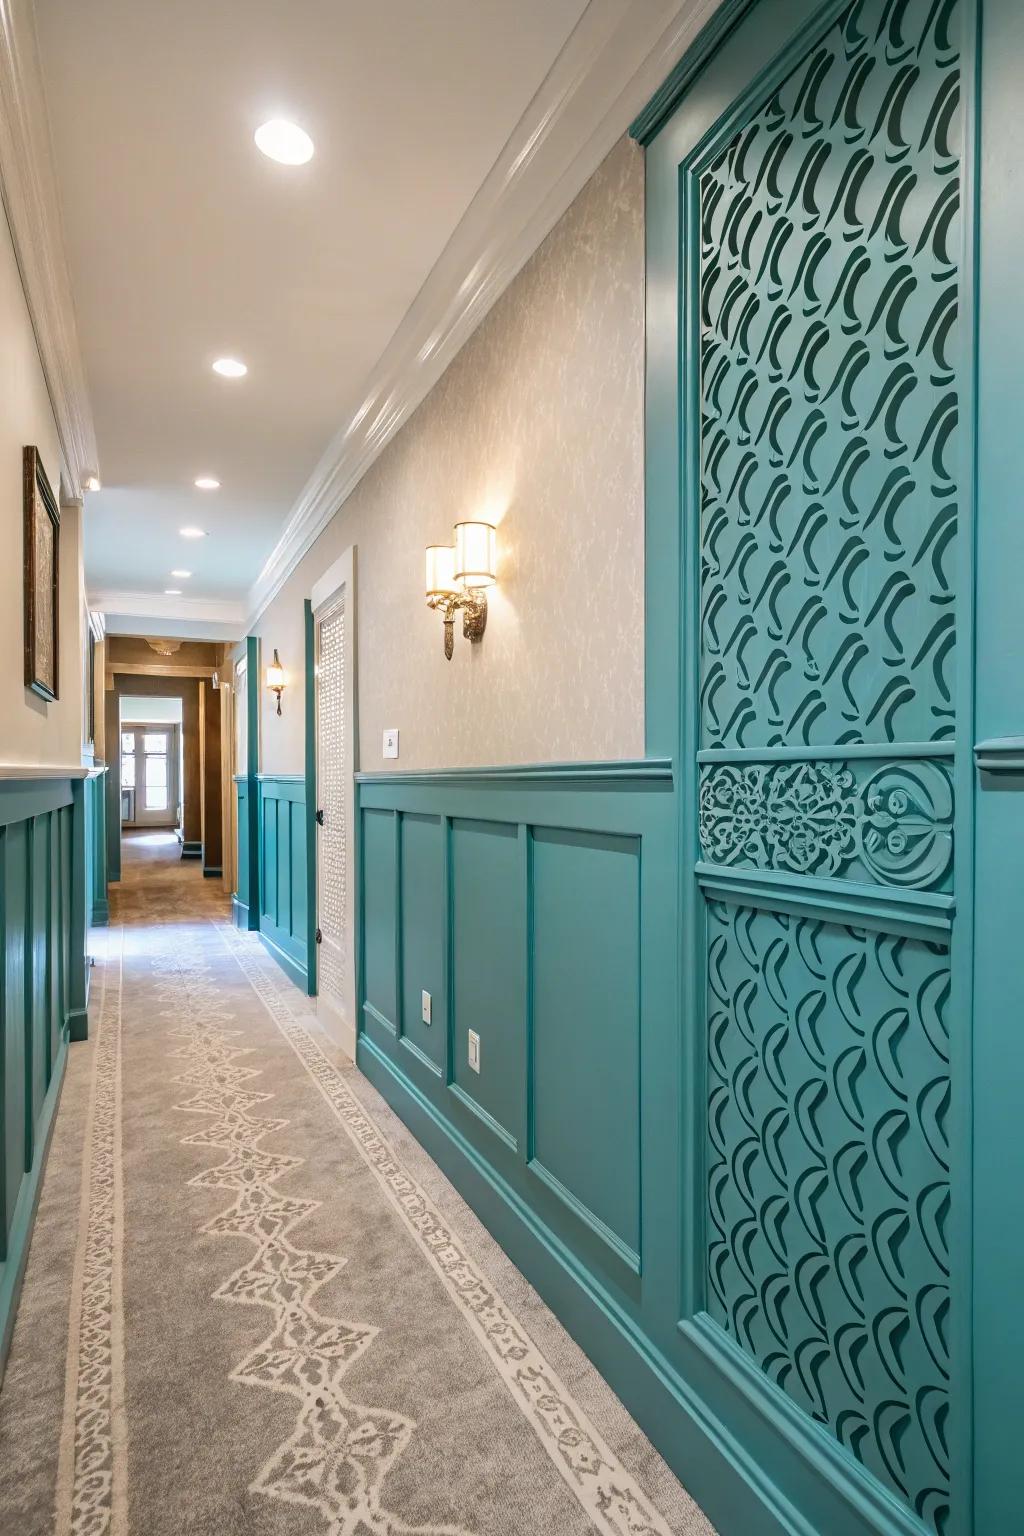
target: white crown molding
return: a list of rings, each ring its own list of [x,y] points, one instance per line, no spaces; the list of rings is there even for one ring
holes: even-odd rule
[[[249,594],[248,621],[250,629],[385,446],[405,422],[660,85],[722,0],[591,0],[372,372],[361,404],[331,442],[300,494],[282,533]]]
[[[198,623],[216,627],[217,631],[229,629],[234,633],[242,633],[246,614],[245,604],[242,600],[203,599],[180,596],[115,591],[89,593],[89,608],[103,614],[107,634],[122,632],[117,621],[125,619],[151,621],[178,621],[194,625]]]
[[[37,46],[31,0],[0,0],[0,187],[40,359],[57,426],[65,497],[79,499],[86,474],[99,471],[96,441],[80,351],[62,229],[42,75]]]

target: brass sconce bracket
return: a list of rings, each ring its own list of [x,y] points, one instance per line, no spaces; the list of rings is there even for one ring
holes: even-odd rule
[[[447,660],[451,661],[454,648],[454,622],[456,613],[461,609],[463,616],[463,635],[466,640],[476,643],[481,640],[485,631],[487,619],[487,598],[482,590],[472,589],[458,595],[430,602],[430,606],[442,609],[444,624],[444,652]]]

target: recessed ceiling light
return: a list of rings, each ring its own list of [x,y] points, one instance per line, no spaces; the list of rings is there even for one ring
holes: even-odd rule
[[[243,377],[248,371],[247,366],[239,360],[231,358],[221,358],[212,363],[213,371],[224,377],[233,379]]]
[[[176,569],[171,571],[172,578],[181,579],[189,579],[192,574],[190,571],[182,569]]]
[[[220,488],[220,483],[218,479],[210,476],[200,476],[195,479],[194,483],[197,488],[208,491],[215,490]]]
[[[179,531],[181,536],[192,539],[197,539],[207,536],[204,530],[194,527],[182,527]]]
[[[101,482],[98,475],[94,472],[90,472],[85,476],[84,483],[85,489],[91,492],[99,491],[101,488]]]
[[[182,595],[181,589],[164,589],[164,595]]]
[[[297,125],[284,119],[273,119],[258,127],[254,135],[255,143],[263,154],[277,162],[288,165],[300,165],[310,161],[314,152],[313,141],[305,131]]]

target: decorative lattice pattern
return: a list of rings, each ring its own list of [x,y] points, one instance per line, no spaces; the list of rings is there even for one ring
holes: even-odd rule
[[[952,741],[955,723],[954,676],[958,447],[957,349],[960,219],[958,0],[856,0],[700,175],[701,515],[700,739],[717,757],[701,766],[699,833],[703,860],[771,872],[799,908],[813,906],[817,880],[843,878],[892,888],[953,890],[953,792],[947,764],[914,752],[914,743]],[[708,1311],[767,1375],[937,1532],[949,1522],[949,1173],[948,948],[846,925],[750,905],[711,904],[708,917]],[[842,755],[852,743],[877,744],[877,758]]]
[[[319,621],[318,694],[318,800],[324,816],[319,838],[319,894],[318,919],[322,937],[318,958],[320,990],[339,1000],[346,996],[345,938],[348,921],[346,783],[351,767],[347,759],[347,701],[345,695],[345,607],[343,598]]]
[[[954,369],[957,352],[959,216],[958,61],[955,0],[858,0],[701,177],[702,521],[702,726],[705,746],[923,741],[952,735],[958,395]]]
[[[942,947],[717,903],[709,907],[709,1312],[782,1388],[937,1530],[945,1529],[949,1478],[946,1428],[949,1404],[949,1187],[948,954]]]

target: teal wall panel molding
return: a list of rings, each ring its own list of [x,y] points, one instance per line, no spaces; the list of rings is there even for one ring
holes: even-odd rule
[[[311,937],[308,919],[308,882],[307,875],[308,841],[305,775],[259,775],[255,778],[258,798],[258,852],[259,932],[264,945],[297,985],[309,992],[309,961]]]
[[[71,1029],[85,1036],[85,933],[87,890],[85,803],[87,785],[80,769],[74,776],[0,780],[0,1373],[5,1363],[53,1119],[59,1097]]]
[[[108,769],[101,766],[86,779],[85,804],[87,831],[87,861],[88,869],[87,884],[89,908],[89,926],[106,926],[109,922],[109,907],[107,873],[107,837],[106,822]]]
[[[306,847],[305,865],[306,875],[306,944],[307,966],[306,989],[309,996],[317,995],[318,929],[317,904],[317,863],[316,700],[315,630],[312,603],[308,598],[304,603],[304,719],[305,723],[304,762],[306,818],[305,823]]]
[[[260,798],[258,789],[260,704],[259,683],[260,642],[256,636],[248,636],[244,643],[246,666],[246,774],[234,776],[237,801],[237,856],[236,887],[232,894],[232,916],[236,926],[251,931],[259,929],[260,828],[259,815]]]

